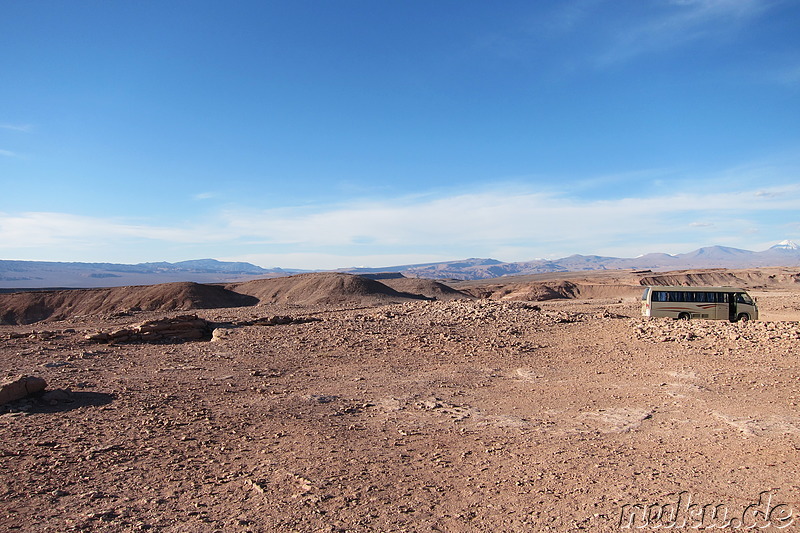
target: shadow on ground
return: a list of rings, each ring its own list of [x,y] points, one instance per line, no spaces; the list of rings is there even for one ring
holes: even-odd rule
[[[73,392],[58,390],[54,391],[48,391],[9,403],[0,407],[0,414],[19,412],[30,414],[40,414],[65,412],[84,407],[96,407],[110,404],[115,398],[115,394],[95,392]],[[54,393],[59,393],[57,399],[48,399],[48,393],[51,398]]]

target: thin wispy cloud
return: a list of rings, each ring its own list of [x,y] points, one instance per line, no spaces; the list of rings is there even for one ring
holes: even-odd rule
[[[225,225],[235,234],[258,238],[263,245],[286,245],[359,247],[360,243],[379,244],[392,247],[449,247],[475,250],[524,243],[532,250],[572,249],[573,253],[590,242],[599,249],[612,240],[629,239],[638,246],[652,238],[661,238],[676,231],[676,227],[685,226],[700,213],[714,212],[722,216],[735,212],[738,216],[765,210],[793,210],[800,201],[799,188],[785,188],[781,194],[769,197],[757,196],[754,191],[697,195],[683,194],[645,198],[627,198],[604,201],[585,201],[557,195],[484,193],[455,196],[417,203],[385,202],[356,205],[312,213],[286,211],[230,212],[225,215]]]
[[[796,64],[791,64],[773,69],[766,72],[760,72],[758,80],[772,83],[776,83],[787,86],[796,86],[800,85],[800,65]]]
[[[0,156],[9,157],[18,157],[20,156],[16,153],[12,151],[1,149],[0,150]]]
[[[480,192],[435,198],[402,198],[327,206],[287,208],[267,210],[238,209],[225,211],[205,222],[203,226],[188,224],[160,226],[59,213],[0,214],[0,251],[33,247],[94,247],[125,246],[129,243],[151,246],[224,243],[231,248],[240,247],[241,257],[258,255],[267,258],[278,252],[287,257],[337,256],[342,263],[328,267],[353,265],[354,258],[372,258],[373,266],[386,266],[399,257],[418,262],[432,256],[455,258],[490,255],[497,251],[517,254],[502,260],[524,260],[545,255],[598,252],[624,248],[632,256],[682,235],[686,243],[699,238],[699,245],[707,244],[710,237],[716,242],[747,241],[743,235],[758,225],[751,220],[759,212],[795,211],[800,202],[800,184],[766,189],[696,194],[687,193],[590,201],[552,193]],[[702,237],[692,234],[703,229]]]
[[[740,31],[744,24],[760,15],[769,7],[766,3],[753,0],[674,0],[663,5],[664,9],[654,9],[650,15],[634,21],[628,26],[614,29],[614,35],[608,47],[597,59],[597,65],[602,67],[629,61],[639,56],[661,52],[706,39],[721,39]]]
[[[17,214],[0,213],[0,250],[16,248],[34,248],[46,246],[62,246],[99,247],[118,246],[133,240],[158,241],[172,243],[197,242],[207,242],[215,239],[215,234],[206,228],[187,229],[178,227],[168,227],[121,222],[117,220],[65,213],[43,212],[30,212]]]
[[[15,131],[26,133],[31,133],[35,127],[29,124],[20,124],[0,123],[0,129]]]

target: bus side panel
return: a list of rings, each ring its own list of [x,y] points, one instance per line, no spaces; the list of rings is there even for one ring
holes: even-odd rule
[[[678,317],[681,312],[690,312],[689,310],[677,303],[673,303],[667,304],[662,303],[662,305],[655,306],[655,309],[651,309],[651,316],[656,317],[679,318]]]

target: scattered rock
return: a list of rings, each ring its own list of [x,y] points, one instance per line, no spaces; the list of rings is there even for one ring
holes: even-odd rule
[[[705,340],[718,343],[729,342],[734,344],[747,343],[762,343],[767,342],[776,348],[783,345],[787,348],[794,345],[800,336],[800,324],[793,322],[752,321],[745,323],[732,323],[725,321],[692,320],[686,321],[667,318],[644,318],[632,319],[631,323],[638,338],[652,342],[669,342],[688,341],[695,342]]]
[[[232,328],[215,328],[212,332],[211,342],[217,342],[225,339],[229,337],[232,332]]]
[[[276,315],[274,316],[257,318],[253,320],[240,322],[236,323],[237,326],[249,326],[253,325],[266,326],[284,325],[293,324],[298,324],[321,321],[321,319],[316,317],[296,317],[281,315]]]
[[[602,319],[614,319],[627,318],[623,315],[614,313],[607,309],[603,309],[603,310],[595,315],[595,318]]]
[[[53,368],[66,367],[73,366],[72,363],[65,361],[60,361],[56,362],[44,363],[42,366],[46,368]]]
[[[307,396],[308,400],[312,402],[323,404],[332,402],[338,399],[340,397],[333,395],[312,395]]]

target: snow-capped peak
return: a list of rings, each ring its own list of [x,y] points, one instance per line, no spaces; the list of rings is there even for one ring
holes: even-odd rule
[[[771,247],[771,249],[790,250],[800,250],[800,245],[790,240],[784,240]]]

